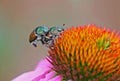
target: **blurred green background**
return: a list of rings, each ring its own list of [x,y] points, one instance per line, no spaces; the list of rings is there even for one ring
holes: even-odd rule
[[[120,29],[120,0],[0,0],[0,81],[9,81],[14,78],[23,73],[34,69],[35,65],[36,66],[40,59],[44,58],[48,53],[47,52],[48,49],[40,44],[37,48],[35,48],[31,45],[29,43],[28,38],[29,40],[29,35],[34,28],[39,25],[44,25],[49,27],[54,25],[61,26],[64,24],[67,24],[64,26],[68,27],[81,25],[85,25],[94,23],[94,24],[112,29],[116,29],[118,32]]]

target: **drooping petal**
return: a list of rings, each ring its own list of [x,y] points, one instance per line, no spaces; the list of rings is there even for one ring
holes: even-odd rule
[[[41,60],[40,63],[39,63],[34,71],[32,71],[24,73],[11,81],[42,81],[42,79],[45,81],[46,79],[46,81],[50,79],[51,78],[53,78],[51,77],[55,75],[55,72],[51,70],[52,65],[45,59],[43,60]]]

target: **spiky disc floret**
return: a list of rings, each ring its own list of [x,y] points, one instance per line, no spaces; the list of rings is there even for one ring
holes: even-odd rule
[[[60,37],[56,39],[55,46],[54,44],[54,49],[50,49],[49,52],[49,57],[51,61],[50,61],[53,66],[53,69],[59,74],[63,76],[65,80],[69,80],[70,79],[74,81],[108,81],[112,80],[114,81],[120,78],[120,39],[119,35],[115,32],[111,32],[110,30],[104,28],[98,27],[94,25],[88,25],[86,26],[81,27],[83,26],[69,28],[65,30],[61,35],[60,33]]]

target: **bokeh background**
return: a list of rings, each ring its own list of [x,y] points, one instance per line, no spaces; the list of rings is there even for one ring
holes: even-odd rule
[[[65,27],[78,26],[80,25],[95,24],[99,26],[110,28],[111,30],[115,29],[120,32],[120,0],[0,0],[0,81],[9,81],[12,79],[25,72],[33,70],[39,61],[39,60],[43,58],[48,54],[47,51],[48,49],[40,44],[37,48],[35,48],[31,45],[29,43],[28,38],[29,40],[29,35],[34,28],[39,25],[44,25],[49,27],[52,26],[61,26],[66,23]]]

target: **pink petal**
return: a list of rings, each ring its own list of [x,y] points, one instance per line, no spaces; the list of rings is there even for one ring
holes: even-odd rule
[[[63,78],[61,76],[57,76],[53,78],[48,81],[62,81]]]
[[[31,81],[34,80],[36,77],[39,77],[40,80],[41,78],[45,78],[45,77],[42,77],[42,76],[45,76],[46,74],[50,72],[51,69],[50,67],[52,67],[52,65],[46,59],[40,61],[40,63],[37,65],[36,69],[34,71],[27,72],[17,77],[17,78],[14,79],[12,81]],[[41,77],[40,76],[41,76]],[[37,80],[36,81],[37,81]]]
[[[47,81],[52,78],[55,74],[55,72],[54,71],[50,71],[52,72],[45,73],[39,76],[32,80],[33,81]]]

